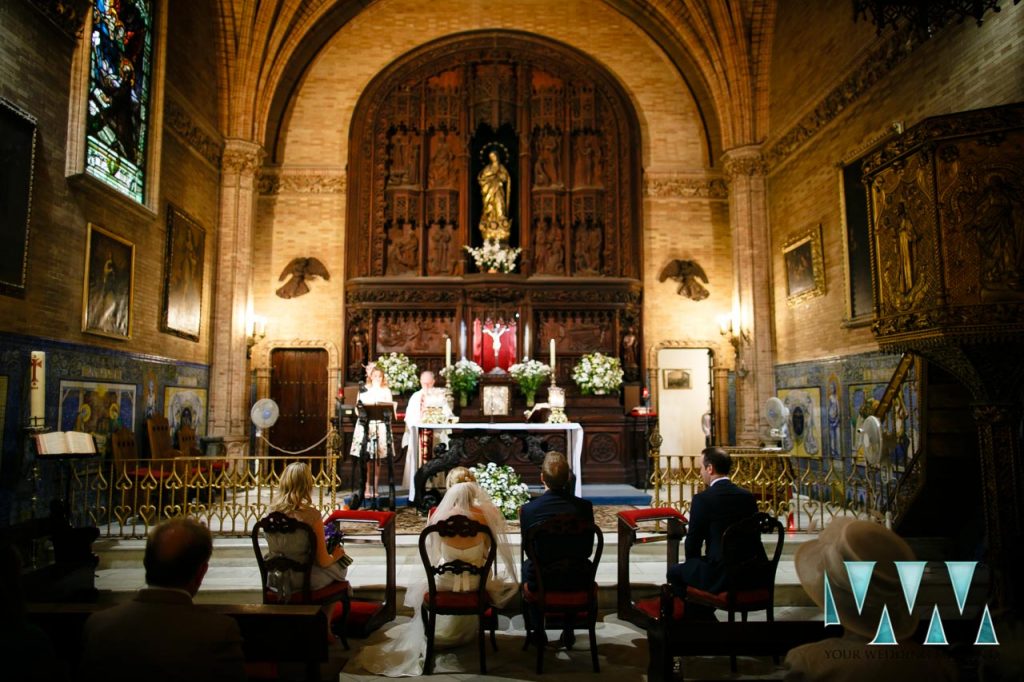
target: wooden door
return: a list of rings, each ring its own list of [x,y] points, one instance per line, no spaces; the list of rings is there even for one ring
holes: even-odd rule
[[[278,349],[271,352],[271,377],[270,394],[279,406],[280,416],[267,438],[278,447],[270,448],[270,456],[286,455],[277,448],[292,451],[302,450],[323,439],[328,425],[328,352],[322,349]],[[304,460],[311,457],[324,457],[326,453],[325,443],[294,458]]]

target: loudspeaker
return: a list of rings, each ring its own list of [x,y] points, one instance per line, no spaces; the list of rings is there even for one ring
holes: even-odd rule
[[[623,388],[623,393],[624,397],[623,404],[625,414],[629,414],[632,409],[641,405],[641,386],[637,384],[626,384]]]

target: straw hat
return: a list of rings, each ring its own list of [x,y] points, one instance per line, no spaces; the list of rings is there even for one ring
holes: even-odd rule
[[[827,572],[830,587],[842,626],[847,630],[869,638],[875,635],[880,621],[883,605],[887,607],[895,636],[899,640],[913,634],[919,620],[908,612],[894,561],[915,561],[915,556],[909,545],[891,530],[872,522],[841,517],[834,520],[822,531],[817,539],[805,543],[795,552],[794,563],[803,588],[819,607],[824,608],[824,577]],[[844,561],[876,561],[862,610],[858,615],[855,600]]]

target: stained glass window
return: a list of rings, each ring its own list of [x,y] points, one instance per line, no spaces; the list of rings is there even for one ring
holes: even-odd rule
[[[140,202],[144,202],[146,152],[150,86],[152,31],[151,0],[94,0],[93,8],[86,146],[86,172]]]

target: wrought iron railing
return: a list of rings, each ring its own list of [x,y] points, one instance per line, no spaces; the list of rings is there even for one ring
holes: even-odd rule
[[[104,537],[143,537],[154,524],[165,518],[185,514],[204,522],[216,535],[248,536],[255,522],[267,514],[278,487],[282,470],[289,462],[304,461],[310,465],[314,479],[313,504],[326,513],[342,507],[347,490],[341,491],[341,463],[335,457],[306,457],[239,456],[222,459],[207,457],[181,457],[163,460],[135,460],[80,462],[72,468],[69,503],[76,522],[97,526]]]

